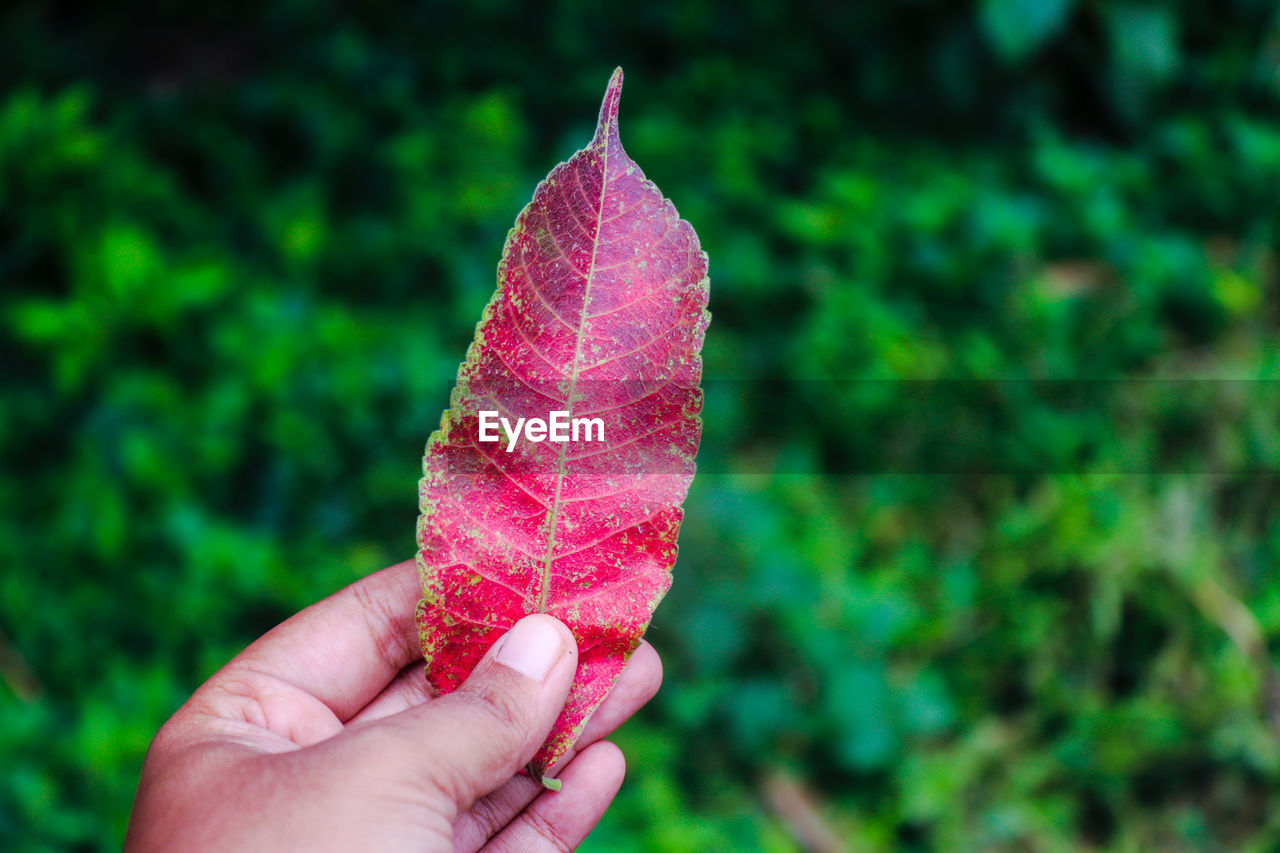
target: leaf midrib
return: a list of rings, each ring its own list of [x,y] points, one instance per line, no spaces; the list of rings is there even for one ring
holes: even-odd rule
[[[600,193],[597,204],[597,216],[591,256],[586,279],[571,368],[567,401],[568,417],[572,420],[576,399],[576,390],[580,369],[580,360],[587,321],[589,300],[594,276],[603,220],[604,202],[608,180],[608,156],[612,124],[617,118],[611,114],[601,136],[603,143]],[[547,538],[547,547],[543,565],[539,598],[536,613],[547,613],[547,605],[558,523],[568,444],[561,443],[558,453],[553,499],[548,511],[549,532]]]

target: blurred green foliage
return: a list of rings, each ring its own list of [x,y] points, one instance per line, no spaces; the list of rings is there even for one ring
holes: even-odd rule
[[[149,736],[202,679],[275,621],[361,575],[411,554],[418,458],[493,282],[503,236],[540,177],[589,138],[601,89],[616,63],[629,72],[621,127],[630,152],[696,226],[712,261],[714,319],[705,354],[708,377],[734,378],[708,399],[703,475],[689,497],[677,582],[650,632],[668,667],[663,693],[618,736],[630,759],[630,782],[588,846],[600,850],[791,850],[825,833],[859,850],[1273,849],[1280,845],[1275,653],[1280,646],[1280,413],[1276,242],[1280,235],[1280,19],[1270,2],[1067,0],[632,4],[229,2],[186,17],[178,5],[78,7],[25,1],[0,11],[0,364],[5,372],[0,404],[0,848],[100,850],[118,846]],[[1134,379],[1146,426],[1121,438],[1086,417],[1014,398],[1000,404],[1048,438],[1034,465],[996,442],[989,474],[798,475],[893,439],[875,426],[899,406],[897,379]],[[770,430],[780,399],[758,383],[823,377],[892,380],[840,396],[802,432]],[[1243,379],[1202,407],[1151,378]]]

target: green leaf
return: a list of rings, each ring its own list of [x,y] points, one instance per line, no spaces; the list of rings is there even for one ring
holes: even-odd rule
[[[1164,79],[1176,71],[1180,62],[1175,20],[1168,9],[1158,5],[1122,4],[1108,9],[1107,22],[1112,52],[1117,74],[1124,78],[1134,74],[1150,80]]]
[[[1007,61],[1016,62],[1027,57],[1062,29],[1074,5],[1074,0],[983,0],[980,12],[980,20],[985,35],[999,54]]]

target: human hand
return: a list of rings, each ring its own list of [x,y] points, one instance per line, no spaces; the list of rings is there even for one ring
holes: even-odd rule
[[[591,718],[560,774],[563,791],[551,792],[518,771],[531,759],[563,706],[576,667],[577,648],[565,625],[546,615],[526,617],[496,643],[459,690],[434,699],[421,662],[413,610],[420,594],[415,564],[410,560],[371,575],[295,615],[249,646],[200,687],[158,732],[145,761],[125,845],[127,851],[180,850],[563,850],[576,846],[595,825],[621,785],[625,761],[616,746],[601,740],[654,695],[661,681],[661,663],[652,647],[642,642],[610,695]]]

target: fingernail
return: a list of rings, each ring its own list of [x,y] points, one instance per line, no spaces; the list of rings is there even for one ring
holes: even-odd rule
[[[536,681],[543,681],[564,650],[561,635],[550,618],[538,614],[521,619],[504,638],[496,656],[496,661]]]

